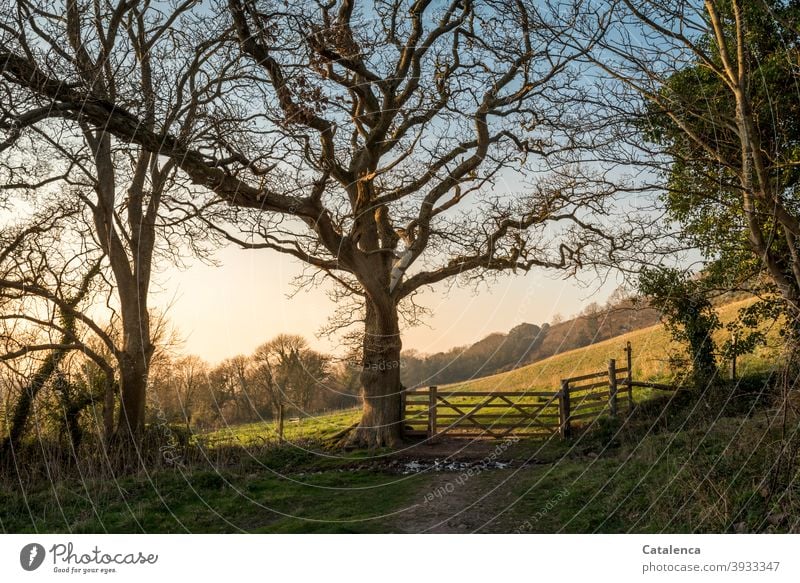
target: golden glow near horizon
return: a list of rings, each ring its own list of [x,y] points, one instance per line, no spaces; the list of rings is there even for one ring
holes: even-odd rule
[[[283,332],[302,334],[316,349],[342,356],[342,351],[335,339],[316,336],[334,311],[335,305],[320,288],[300,292],[291,299],[287,297],[292,290],[291,282],[303,269],[299,262],[275,253],[226,247],[216,254],[220,266],[211,266],[195,261],[185,271],[171,268],[156,276],[156,294],[151,303],[157,308],[166,310],[166,316],[185,341],[182,352],[199,355],[213,364],[237,354],[249,354],[260,344]],[[580,311],[585,304],[594,301],[603,302],[616,286],[616,282],[581,286],[573,280],[557,279],[559,273],[539,270],[526,274],[503,273],[495,282],[481,285],[477,291],[473,288],[459,288],[451,280],[421,294],[417,302],[432,311],[423,324],[403,331],[403,349],[415,349],[424,353],[433,353],[474,342],[493,332],[505,332],[522,322],[537,324],[550,321],[557,312],[566,316]]]

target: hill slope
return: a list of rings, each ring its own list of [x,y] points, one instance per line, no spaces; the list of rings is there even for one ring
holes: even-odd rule
[[[621,367],[625,357],[623,350],[627,342],[631,342],[633,357],[633,374],[636,379],[651,380],[669,377],[668,356],[670,352],[678,352],[681,348],[672,342],[663,326],[657,324],[581,348],[564,352],[535,363],[510,371],[447,385],[450,389],[483,391],[522,390],[531,388],[552,389],[558,387],[560,379],[606,369],[609,358],[616,358]],[[737,366],[740,375],[766,370],[776,362],[778,341],[776,333],[770,333],[768,345],[757,349],[754,353],[740,358]],[[735,319],[739,309],[749,304],[753,300],[743,300],[721,306],[718,310],[723,324]],[[725,340],[727,332],[721,329],[714,337],[718,343]]]
[[[539,361],[554,355],[590,345],[635,330],[651,326],[658,323],[659,316],[657,310],[633,306],[632,300],[625,299],[602,308],[595,303],[591,304],[578,316],[567,321],[539,326],[528,323],[519,324],[506,333],[494,333],[472,344],[429,355],[420,354],[414,351],[405,351],[403,355],[402,382],[409,387],[446,384],[515,369],[521,366]]]

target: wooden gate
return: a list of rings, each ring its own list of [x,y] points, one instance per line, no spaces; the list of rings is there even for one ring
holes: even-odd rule
[[[546,435],[558,430],[559,408],[557,392],[498,392],[440,391],[435,385],[427,389],[405,392],[404,404],[405,418],[404,429],[405,435],[435,437],[447,435],[454,437],[471,437],[480,436],[501,438],[512,433],[519,435]]]
[[[626,347],[627,366],[618,368],[614,359],[609,361],[607,370],[578,376],[561,380],[559,391],[495,391],[489,392],[467,391],[452,391],[434,386],[428,388],[404,391],[402,407],[404,420],[403,427],[405,436],[417,436],[431,439],[444,436],[502,438],[509,435],[546,437],[558,432],[564,438],[570,438],[574,426],[590,423],[602,415],[617,416],[621,409],[630,409],[633,405],[632,386],[654,386],[654,384],[632,381],[631,348],[629,342]]]

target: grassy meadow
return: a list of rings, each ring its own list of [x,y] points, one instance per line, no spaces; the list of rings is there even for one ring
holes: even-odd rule
[[[315,416],[301,416],[294,421],[286,419],[284,425],[284,439],[291,442],[322,442],[333,438],[340,432],[356,423],[360,416],[360,409],[354,408]],[[195,442],[207,447],[234,446],[248,447],[270,445],[278,440],[278,431],[275,423],[271,421],[264,421],[230,426],[204,434],[195,436]]]
[[[781,532],[799,529],[800,491],[795,477],[781,474],[782,445],[799,426],[776,407],[769,372],[776,362],[777,338],[770,334],[769,345],[740,360],[741,381],[727,384],[726,398],[719,406],[707,407],[691,392],[670,393],[642,391],[634,395],[638,406],[633,415],[593,420],[570,441],[554,436],[520,440],[496,450],[492,441],[470,459],[465,439],[458,454],[470,463],[480,462],[490,450],[505,466],[468,475],[464,466],[443,470],[435,464],[451,455],[426,444],[411,445],[401,451],[343,451],[331,445],[336,436],[360,418],[357,408],[285,422],[285,443],[279,443],[272,422],[233,426],[193,436],[184,459],[175,466],[116,478],[75,469],[59,479],[41,480],[32,475],[0,489],[0,530],[7,532],[332,532]],[[559,379],[605,368],[608,358],[623,359],[625,342],[632,342],[634,377],[643,380],[668,380],[667,353],[674,348],[661,326],[654,326],[501,374],[440,388],[474,391],[554,390]],[[722,321],[733,319],[742,302],[721,307]],[[429,461],[410,472],[402,470],[416,459]]]

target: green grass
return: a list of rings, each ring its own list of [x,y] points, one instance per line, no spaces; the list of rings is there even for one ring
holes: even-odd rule
[[[290,442],[313,441],[320,442],[332,438],[338,433],[359,421],[361,409],[349,409],[317,416],[300,417],[298,422],[292,422],[287,418],[284,425],[284,438]],[[198,442],[210,447],[227,446],[240,446],[249,447],[276,443],[278,439],[277,425],[271,421],[253,423],[230,426],[197,437]]]
[[[84,484],[75,479],[28,489],[24,492],[11,488],[0,491],[0,530],[6,532],[132,533],[224,533],[243,532],[266,533],[318,532],[322,533],[377,532],[386,530],[392,513],[405,507],[426,476],[402,476],[352,467],[353,458],[322,460],[313,456],[293,455],[287,466],[286,446],[236,469],[163,470],[149,474],[124,477],[116,481],[109,479],[91,481]]]
[[[486,530],[499,532],[586,533],[666,532],[675,533],[708,532],[734,532],[739,528],[747,532],[786,532],[797,527],[798,476],[787,475],[772,491],[764,485],[780,450],[781,423],[764,410],[749,417],[723,417],[704,424],[690,424],[675,431],[666,431],[642,435],[638,431],[611,448],[604,447],[592,436],[574,442],[552,463],[517,472],[507,494],[516,501],[513,510],[502,516]]]

